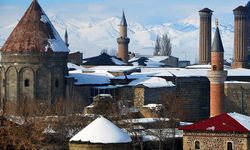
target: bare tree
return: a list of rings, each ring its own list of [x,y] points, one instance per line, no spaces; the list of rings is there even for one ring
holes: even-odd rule
[[[158,36],[160,35],[157,35],[156,40],[154,52],[153,56],[154,55],[155,56],[159,56],[160,55],[161,45],[160,46],[161,38]]]
[[[160,46],[161,44],[161,48],[160,55],[163,56],[170,56],[172,52],[172,47],[170,38],[166,32],[162,37],[161,39]]]
[[[171,40],[167,33],[165,33],[162,37],[158,36],[157,35],[155,46],[154,52],[154,56],[171,56],[172,51],[172,47]]]

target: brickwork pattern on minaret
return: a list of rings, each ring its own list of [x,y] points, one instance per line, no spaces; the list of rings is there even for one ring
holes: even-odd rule
[[[248,21],[248,16],[247,12],[248,12],[246,8],[242,6],[240,6],[233,10],[234,14],[234,53],[233,64],[233,68],[243,68],[247,67],[247,48],[248,42],[247,44],[248,38],[248,28],[247,30],[248,25],[246,24],[248,24],[247,19]]]
[[[211,44],[211,24],[212,12],[210,9],[206,8],[203,9],[199,11],[200,19],[200,28],[199,45],[199,63],[202,64],[207,64],[209,63],[211,58],[210,54]]]
[[[212,70],[208,71],[208,77],[210,81],[210,117],[216,116],[221,114],[224,113],[224,96],[225,98],[224,89],[224,82],[226,79],[227,75],[227,71],[224,71],[224,49],[222,43],[218,26],[219,26],[218,22],[217,21],[217,26],[215,34],[211,51],[211,69]]]

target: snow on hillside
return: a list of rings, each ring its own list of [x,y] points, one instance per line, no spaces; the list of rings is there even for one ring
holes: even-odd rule
[[[131,40],[129,47],[130,51],[142,54],[151,55],[153,52],[156,36],[160,34],[168,33],[172,40],[173,54],[175,56],[180,57],[180,59],[187,59],[193,62],[198,59],[199,21],[198,15],[194,15],[176,22],[170,23],[166,23],[161,25],[157,25],[149,27],[144,26],[139,23],[128,20],[128,35]],[[119,35],[119,29],[120,18],[117,17],[113,17],[102,20],[93,18],[92,20],[83,20],[76,18],[69,18],[52,14],[48,14],[49,18],[62,37],[64,37],[65,30],[66,26],[68,30],[70,47],[71,51],[80,51],[84,53],[84,57],[88,57],[98,55],[102,49],[117,49],[116,39]],[[229,24],[221,24],[220,29],[221,29],[222,39],[224,43],[225,55],[226,59],[232,58],[233,42],[233,25]],[[4,42],[17,23],[14,23],[10,25],[5,27],[0,27],[0,46],[2,46]],[[213,32],[215,29],[214,24],[213,26]]]

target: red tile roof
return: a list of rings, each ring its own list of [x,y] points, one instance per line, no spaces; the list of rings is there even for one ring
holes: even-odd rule
[[[250,117],[246,116],[236,113],[225,113],[202,121],[195,123],[191,125],[186,126],[179,128],[180,130],[189,131],[206,131],[223,132],[227,132],[231,131],[238,132],[250,132],[249,128],[250,124]]]

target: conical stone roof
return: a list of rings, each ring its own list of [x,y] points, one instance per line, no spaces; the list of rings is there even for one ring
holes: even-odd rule
[[[214,52],[224,52],[224,50],[221,38],[220,33],[218,26],[217,25],[216,30],[214,37],[211,51]]]
[[[127,26],[127,23],[124,11],[123,12],[122,18],[120,24],[122,26]]]
[[[131,140],[130,136],[104,117],[99,117],[74,136],[70,139],[70,142],[84,142],[109,144],[114,143],[127,143],[131,142]]]
[[[69,51],[66,45],[58,33],[55,29],[45,13],[37,1],[38,0],[33,0],[27,11],[26,11],[24,15],[10,35],[5,43],[1,49],[1,52],[24,53],[30,53],[45,52],[50,49],[51,50],[55,52],[67,52]]]

